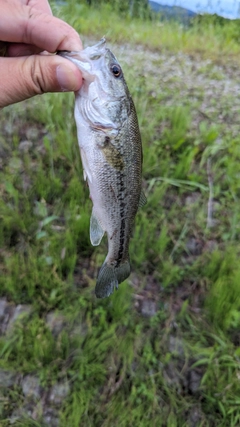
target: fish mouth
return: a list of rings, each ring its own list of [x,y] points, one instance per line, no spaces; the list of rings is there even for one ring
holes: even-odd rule
[[[92,71],[92,67],[91,63],[89,59],[84,52],[80,51],[70,51],[72,52],[65,51],[62,51],[58,52],[58,56],[59,55],[67,59],[68,59],[72,62],[79,68],[82,73],[83,77],[86,78],[93,74],[90,72]]]
[[[87,48],[81,51],[58,51],[57,54],[70,60],[79,68],[82,73],[83,77],[88,80],[92,78],[95,73],[93,72],[92,61],[100,59],[106,51],[105,43],[106,45],[106,39],[102,38],[97,44],[91,47],[87,47]]]

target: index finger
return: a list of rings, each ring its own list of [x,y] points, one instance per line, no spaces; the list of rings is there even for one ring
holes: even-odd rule
[[[75,30],[70,25],[59,19],[37,9],[29,5],[24,5],[18,1],[9,1],[1,1],[0,36],[0,40],[4,41],[30,44],[36,46],[42,50],[46,50],[49,52],[55,52],[58,50],[82,50],[82,44],[79,36]]]

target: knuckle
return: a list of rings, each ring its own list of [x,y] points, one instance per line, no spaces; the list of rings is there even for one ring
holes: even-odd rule
[[[29,78],[30,81],[26,82],[26,85],[29,86],[29,90],[34,93],[37,94],[43,94],[45,91],[45,87],[44,76],[40,62],[37,56],[38,55],[33,55],[25,59],[23,74],[24,74],[25,79]]]
[[[46,83],[45,81],[43,68],[41,65],[41,61],[40,61],[38,56],[34,54],[33,58],[31,70],[31,75],[34,86],[36,89],[38,94],[43,94],[45,91],[46,93]]]
[[[36,15],[36,10],[31,6],[27,6],[27,10],[26,8],[27,13],[26,20],[25,24],[23,28],[23,42],[28,43],[30,43],[32,38],[32,28],[33,30],[32,24],[32,20]]]

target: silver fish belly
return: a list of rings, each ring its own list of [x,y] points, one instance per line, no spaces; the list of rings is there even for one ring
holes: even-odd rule
[[[88,183],[93,206],[90,222],[90,240],[93,245],[99,245],[104,234],[107,233],[108,243],[108,253],[98,275],[95,292],[97,297],[101,298],[109,296],[130,274],[129,251],[129,243],[138,206],[145,205],[146,199],[142,191],[142,147],[136,111],[119,63],[110,50],[106,46],[103,38],[97,45],[85,49],[79,52],[61,52],[60,54],[75,63],[81,71],[83,76],[83,85],[76,95],[75,114],[78,135],[78,139],[84,172],[84,177]]]

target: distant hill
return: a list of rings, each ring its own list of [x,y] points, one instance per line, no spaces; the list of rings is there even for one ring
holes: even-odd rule
[[[175,19],[183,21],[188,21],[197,14],[194,12],[184,8],[176,6],[170,6],[160,5],[160,4],[153,1],[149,1],[149,4],[151,8],[154,12],[160,13],[163,17],[163,18],[170,19]]]

